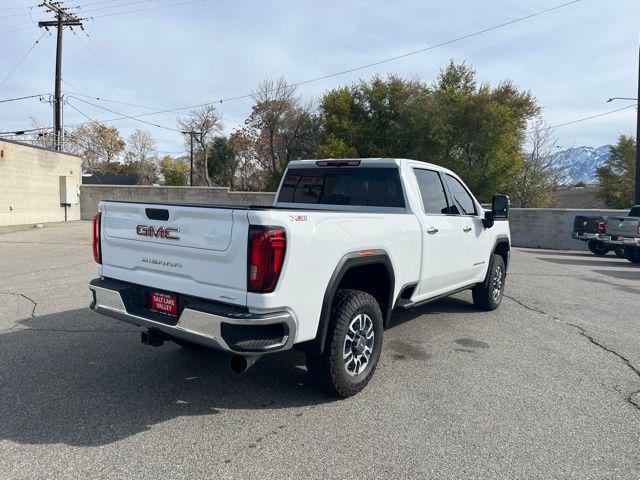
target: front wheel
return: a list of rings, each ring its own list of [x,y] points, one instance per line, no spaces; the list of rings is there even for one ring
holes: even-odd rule
[[[628,246],[624,248],[626,258],[631,262],[636,264],[640,264],[640,247],[630,247]]]
[[[474,305],[478,308],[489,311],[497,309],[501,302],[503,296],[506,276],[506,271],[503,258],[500,255],[494,254],[491,257],[488,273],[488,278],[486,282],[475,286],[472,290]]]
[[[610,246],[600,241],[594,240],[589,240],[587,243],[588,248],[593,254],[601,256],[607,254],[611,250]]]
[[[615,245],[613,248],[616,257],[621,258],[625,258],[625,251],[624,246],[620,245]]]
[[[307,353],[306,358],[308,371],[315,382],[328,393],[343,398],[347,398],[361,391],[367,384],[373,375],[381,354],[383,335],[383,317],[378,303],[372,295],[358,290],[344,289],[337,292],[332,305],[330,322],[323,354]]]

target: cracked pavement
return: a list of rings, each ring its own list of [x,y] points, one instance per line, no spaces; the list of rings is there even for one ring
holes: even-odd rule
[[[97,315],[87,309],[90,299],[87,284],[96,271],[91,259],[89,222],[74,222],[35,228],[0,229],[0,477],[9,479],[80,478],[311,478],[638,478],[640,474],[640,335],[637,310],[640,296],[640,267],[610,255],[600,258],[587,253],[514,249],[507,284],[507,297],[495,313],[474,310],[469,291],[394,317],[393,326],[386,333],[381,364],[367,389],[354,398],[339,402],[318,393],[308,382],[303,357],[295,351],[263,358],[241,378],[228,373],[225,357],[214,352],[190,352],[170,343],[158,348],[140,345],[138,329]]]

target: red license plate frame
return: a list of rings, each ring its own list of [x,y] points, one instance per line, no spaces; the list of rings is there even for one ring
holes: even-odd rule
[[[151,291],[149,294],[150,309],[155,312],[174,317],[178,316],[178,297],[174,294],[169,294],[162,292]]]

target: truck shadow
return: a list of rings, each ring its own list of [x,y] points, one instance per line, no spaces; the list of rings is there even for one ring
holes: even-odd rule
[[[636,265],[623,258],[618,259],[612,256],[610,257],[597,257],[591,256],[592,258],[574,259],[535,257],[538,259],[550,263],[562,265],[574,265],[606,267],[638,268]]]
[[[224,409],[282,409],[329,402],[333,400],[320,393],[308,382],[303,355],[296,351],[266,356],[241,377],[229,372],[226,355],[212,351],[190,352],[170,342],[157,349],[140,344],[139,331],[99,317],[86,308],[28,319],[12,330],[0,336],[0,439],[29,444],[50,444],[61,443],[77,446],[96,446],[108,444],[147,430],[155,424],[181,416],[224,415]]]
[[[624,280],[640,280],[640,267],[636,266],[636,271],[630,270],[619,271],[615,270],[593,270],[594,273],[597,273],[611,277]]]
[[[447,297],[416,307],[410,310],[400,311],[394,311],[391,318],[390,328],[396,327],[425,315],[445,313],[458,313],[462,314],[471,313],[478,313],[479,311],[474,305],[471,298],[471,294],[467,292],[461,292],[455,296]],[[468,295],[468,299],[458,297],[463,295]]]

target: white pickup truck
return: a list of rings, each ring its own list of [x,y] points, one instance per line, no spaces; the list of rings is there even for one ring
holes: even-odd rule
[[[494,196],[492,210],[486,212],[455,173],[433,164],[403,159],[368,159],[291,161],[284,175],[273,207],[251,207],[102,201],[93,222],[93,251],[100,277],[90,282],[94,311],[146,328],[141,340],[156,347],[168,339],[186,347],[210,347],[231,353],[231,368],[238,373],[247,369],[259,356],[296,347],[306,352],[308,371],[323,388],[336,396],[347,397],[360,391],[372,377],[381,353],[384,328],[389,325],[393,309],[406,309],[470,288],[477,308],[495,310],[501,302],[510,251],[507,196]]]

